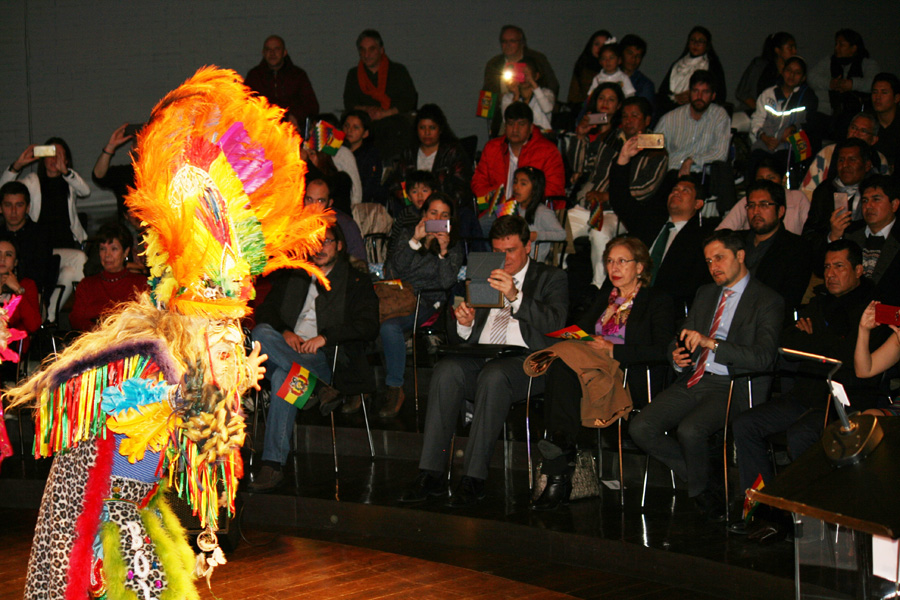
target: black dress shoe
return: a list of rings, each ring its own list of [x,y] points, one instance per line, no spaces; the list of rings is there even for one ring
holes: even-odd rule
[[[549,475],[547,478],[547,484],[539,498],[534,503],[531,508],[536,511],[551,511],[556,509],[561,505],[567,505],[571,489],[571,477],[567,474],[560,475]]]
[[[257,493],[264,493],[269,492],[279,487],[284,482],[284,476],[282,471],[267,465],[264,465],[253,482],[249,484],[249,491]]]
[[[745,520],[741,520],[730,524],[727,529],[731,533],[739,535],[748,535],[749,531],[749,528]]]
[[[398,500],[402,503],[412,504],[424,502],[431,497],[439,497],[446,496],[448,490],[445,478],[442,476],[438,476],[426,471],[421,471],[410,488],[406,490]]]
[[[446,505],[452,508],[461,508],[473,506],[479,501],[485,498],[485,484],[484,480],[474,478],[465,475],[461,480],[456,490]]]

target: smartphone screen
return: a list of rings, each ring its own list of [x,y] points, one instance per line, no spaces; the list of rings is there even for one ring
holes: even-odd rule
[[[900,307],[883,304],[877,304],[875,317],[876,323],[900,326]]]
[[[850,210],[848,209],[849,201],[849,195],[846,193],[840,192],[836,192],[833,194],[834,198],[834,202],[835,210],[843,209],[845,211]]]

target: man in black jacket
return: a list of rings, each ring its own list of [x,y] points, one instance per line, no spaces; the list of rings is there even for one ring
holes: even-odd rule
[[[857,379],[853,370],[853,357],[860,318],[872,297],[874,286],[862,274],[862,254],[858,245],[848,239],[829,243],[824,262],[825,283],[816,288],[815,297],[802,308],[797,323],[785,329],[781,337],[781,345],[787,348],[840,359],[843,365],[833,378],[846,387],[853,411],[872,408],[877,389],[877,381]],[[742,492],[751,487],[759,475],[767,485],[776,475],[768,457],[766,437],[777,432],[786,431],[789,457],[793,460],[800,456],[822,436],[829,393],[826,381],[828,367],[802,361],[798,366],[799,372],[791,389],[782,391],[780,398],[771,400],[742,413],[733,424]],[[884,338],[872,341],[873,348],[880,345]],[[736,525],[732,531],[740,532],[744,529]]]
[[[475,411],[467,444],[463,477],[450,502],[451,507],[469,506],[482,499],[492,451],[512,403],[525,397],[529,379],[522,369],[526,354],[547,347],[553,340],[545,335],[564,327],[568,303],[568,290],[564,273],[560,270],[529,259],[531,246],[529,225],[521,216],[514,215],[497,218],[489,233],[494,252],[504,252],[506,259],[503,269],[493,270],[489,279],[491,287],[501,292],[504,298],[502,308],[474,308],[463,302],[456,308],[447,328],[452,344],[502,344],[523,347],[522,355],[493,358],[470,356],[447,356],[436,364],[430,384],[422,453],[419,465],[420,473],[414,484],[399,500],[405,503],[416,503],[447,493],[445,472],[448,466],[448,452],[460,412],[466,400],[474,401]],[[537,394],[543,389],[543,378],[535,378],[532,391]]]
[[[690,306],[697,290],[700,286],[711,281],[703,257],[703,241],[711,230],[701,224],[700,210],[705,196],[703,187],[697,178],[692,175],[680,176],[665,199],[659,195],[641,202],[635,199],[630,192],[630,172],[629,165],[634,152],[621,152],[610,171],[610,185],[609,189],[611,206],[629,232],[639,238],[647,245],[653,260],[653,286],[671,295],[675,303],[676,311]]]
[[[811,273],[810,252],[801,237],[786,230],[783,220],[786,209],[786,195],[783,187],[767,179],[758,179],[748,186],[746,208],[750,229],[745,232],[745,264],[752,275],[781,295],[785,301],[786,319],[792,318],[794,309],[798,308],[809,283]]]
[[[261,342],[261,352],[268,355],[267,374],[273,393],[268,414],[263,454],[263,467],[251,487],[252,491],[268,491],[278,486],[283,480],[281,469],[287,458],[293,424],[297,409],[291,404],[275,396],[295,362],[307,369],[326,384],[332,381],[331,365],[335,346],[340,345],[352,355],[354,347],[377,337],[379,329],[378,299],[368,278],[351,267],[346,256],[343,235],[338,225],[330,225],[320,250],[312,260],[328,277],[332,289],[327,290],[307,273],[299,270],[282,271],[276,274],[271,290],[256,313],[257,325],[253,331],[253,340]],[[359,374],[357,364],[346,370],[351,376]]]

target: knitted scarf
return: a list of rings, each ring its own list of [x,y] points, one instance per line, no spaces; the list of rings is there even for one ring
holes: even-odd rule
[[[382,109],[386,110],[390,108],[391,104],[391,99],[386,93],[386,86],[388,75],[389,61],[386,54],[382,54],[377,72],[377,78],[378,82],[377,87],[373,85],[366,71],[366,68],[362,61],[359,62],[357,71],[358,83],[362,92],[379,102]]]

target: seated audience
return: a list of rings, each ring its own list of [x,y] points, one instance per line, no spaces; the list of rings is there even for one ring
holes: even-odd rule
[[[358,226],[352,216],[339,209],[334,207],[334,199],[331,193],[331,184],[328,178],[307,176],[304,201],[305,206],[316,206],[323,210],[330,209],[334,212],[336,222],[341,228],[344,249],[344,253],[355,259],[365,263],[367,259],[365,244]]]
[[[17,308],[6,324],[8,328],[21,330],[31,334],[38,330],[41,324],[41,317],[37,287],[34,281],[26,277],[17,275],[18,255],[18,248],[12,239],[5,235],[0,234],[0,304],[5,308],[16,295],[22,297]],[[23,351],[28,348],[26,340],[23,346]]]
[[[556,99],[554,94],[549,88],[541,87],[542,76],[534,59],[526,56],[516,64],[521,66],[524,78],[521,82],[517,81],[514,74],[512,79],[507,85],[509,91],[504,94],[501,99],[501,111],[505,111],[508,106],[514,102],[522,102],[528,105],[532,110],[535,125],[543,130],[552,130],[551,119]]]
[[[244,83],[259,95],[266,98],[270,103],[286,110],[285,119],[290,120],[299,131],[303,131],[307,119],[312,119],[319,111],[319,103],[306,72],[292,62],[286,50],[285,42],[280,36],[272,35],[265,40],[262,52],[263,57],[260,63],[249,71]]]
[[[367,275],[352,268],[346,256],[342,232],[337,224],[328,227],[322,247],[311,259],[327,276],[331,286],[328,290],[304,270],[277,270],[272,279],[272,288],[256,312],[257,324],[252,332],[253,340],[261,345],[261,353],[268,356],[266,377],[271,383],[272,395],[269,407],[263,444],[262,469],[250,487],[253,492],[271,491],[283,482],[282,467],[287,460],[297,407],[275,396],[295,364],[304,367],[324,383],[334,382],[337,389],[349,394],[348,386],[356,385],[367,369],[363,344],[376,339],[378,328],[378,300]],[[334,351],[340,345],[341,357],[348,357],[348,362],[332,374]],[[353,404],[358,410],[359,396],[355,394]]]
[[[631,83],[635,90],[635,96],[646,98],[651,108],[651,118],[653,114],[652,110],[655,100],[655,87],[653,83],[640,69],[642,62],[646,55],[647,45],[645,40],[634,34],[628,34],[622,38],[619,45],[622,50],[622,60],[621,69],[630,79]]]
[[[824,255],[824,248],[827,243],[839,239],[851,222],[859,222],[862,218],[862,191],[859,186],[865,178],[871,174],[872,164],[869,157],[870,147],[863,141],[852,137],[837,146],[830,178],[814,190],[807,221],[804,225],[803,236],[815,251],[816,256],[820,257]]]
[[[544,197],[545,179],[543,172],[539,169],[532,167],[520,167],[514,174],[514,192],[513,199],[517,204],[517,213],[526,220],[531,231],[531,238],[532,244],[535,248],[532,256],[539,262],[544,262],[551,249],[551,244],[545,242],[554,242],[565,241],[566,233],[554,212],[545,205]]]
[[[439,192],[433,192],[422,206],[420,220],[414,225],[397,232],[392,237],[384,267],[385,279],[401,279],[404,285],[410,285],[415,293],[423,293],[417,321],[414,313],[385,320],[381,324],[380,332],[382,341],[387,393],[378,415],[383,418],[391,418],[397,415],[405,399],[403,387],[406,365],[406,333],[428,320],[447,301],[447,292],[456,282],[459,269],[463,261],[463,254],[459,239],[455,205],[450,197]],[[450,232],[426,232],[425,223],[431,220],[450,220]]]
[[[448,451],[465,401],[474,402],[474,416],[469,434],[462,477],[448,505],[456,508],[474,505],[485,497],[485,481],[492,452],[512,403],[525,397],[530,380],[523,368],[525,353],[541,349],[549,345],[545,334],[560,329],[565,323],[568,300],[566,278],[561,270],[529,259],[531,245],[529,228],[524,219],[516,215],[507,215],[494,222],[489,235],[494,251],[505,253],[505,267],[493,271],[489,279],[491,286],[503,294],[504,308],[474,308],[463,302],[454,311],[449,323],[448,333],[452,344],[503,344],[523,347],[523,355],[487,359],[482,357],[450,356],[441,359],[435,366],[430,384],[419,476],[399,500],[405,503],[417,503],[447,494]],[[543,378],[534,378],[531,393],[540,393],[544,388]]]
[[[112,132],[108,141],[99,155],[92,171],[92,180],[100,187],[112,191],[117,201],[117,212],[120,221],[126,221],[128,212],[125,200],[129,187],[133,188],[135,184],[135,177],[133,165],[129,159],[125,164],[110,165],[111,161],[117,149],[126,143],[134,140],[134,134],[126,135],[126,130],[130,124],[125,122]]]
[[[390,159],[403,148],[410,123],[410,116],[418,104],[418,94],[409,73],[404,65],[387,59],[381,34],[373,29],[365,29],[357,38],[356,44],[360,59],[359,64],[348,71],[343,92],[344,110],[365,110],[373,120],[372,128],[374,140],[383,158]]]
[[[73,330],[84,331],[92,330],[106,313],[118,304],[133,299],[148,288],[146,276],[126,269],[126,264],[129,260],[133,239],[129,231],[123,226],[117,223],[103,225],[96,236],[99,246],[100,259],[103,269],[99,274],[86,277],[76,287],[74,304],[69,319]]]
[[[362,202],[378,203],[384,205],[387,201],[387,193],[382,183],[383,168],[380,155],[370,137],[371,119],[367,112],[359,110],[351,110],[344,115],[341,125],[345,136],[343,145],[351,151],[355,159],[362,189]]]
[[[820,184],[828,180],[833,156],[838,144],[833,143],[825,146],[818,152],[812,161],[803,180],[801,190],[811,202],[815,190]],[[861,112],[853,117],[847,131],[847,139],[855,138],[863,141],[872,148],[880,139],[880,131],[878,119],[871,113]],[[869,151],[869,157],[872,162],[873,171],[885,175],[890,174],[890,166],[885,156],[874,148]]]
[[[504,73],[526,56],[533,58],[537,66],[537,70],[542,74],[544,87],[549,89],[557,97],[559,93],[559,83],[551,66],[545,55],[528,47],[524,31],[515,25],[504,25],[500,31],[499,39],[501,47],[501,54],[493,57],[486,63],[482,90],[490,91],[497,100],[510,90],[504,77]],[[500,111],[495,111],[491,126],[491,137],[496,136],[501,129],[502,119],[506,116]]]
[[[72,155],[66,142],[61,138],[53,137],[44,143],[55,147],[55,155],[41,158],[34,156],[34,145],[29,145],[0,177],[0,185],[17,178],[24,167],[38,161],[37,173],[30,173],[19,178],[27,186],[30,194],[29,217],[43,227],[45,244],[53,249],[53,253],[60,257],[60,267],[57,284],[63,286],[62,291],[55,289],[48,302],[48,321],[56,322],[56,306],[62,306],[71,295],[74,282],[80,281],[84,275],[83,269],[88,257],[80,248],[88,236],[79,218],[76,206],[76,197],[86,197],[90,195],[90,189],[73,167]]]
[[[743,373],[769,370],[774,365],[777,353],[778,335],[783,322],[784,302],[778,294],[751,276],[744,262],[745,252],[741,235],[721,229],[707,239],[703,249],[714,283],[701,287],[679,334],[669,345],[673,366],[681,374],[678,380],[658,396],[634,418],[629,429],[632,438],[639,447],[674,471],[675,475],[688,484],[688,493],[701,513],[714,520],[724,520],[724,499],[720,491],[709,485],[709,438],[724,427],[731,378]],[[749,408],[748,387],[742,384],[734,386],[730,415],[733,419]],[[754,398],[765,398],[771,382],[770,378],[756,377],[751,382]]]
[[[709,73],[709,87],[718,93],[718,98],[713,98],[718,104],[724,104],[726,100],[726,91],[724,71],[712,44],[711,34],[705,27],[695,26],[689,33],[684,49],[679,59],[671,65],[657,92],[656,101],[657,115],[661,116],[674,109],[693,101],[690,90],[693,85],[691,78],[696,71],[705,71]]]
[[[865,109],[868,105],[874,76],[881,71],[877,63],[870,58],[862,37],[857,31],[845,28],[836,31],[833,54],[820,62],[809,72],[809,84],[826,106],[832,116],[830,123],[830,139],[838,139],[846,129],[852,116]]]
[[[418,170],[432,172],[437,182],[437,187],[432,191],[439,191],[453,198],[459,206],[471,204],[472,159],[468,156],[452,131],[442,110],[436,104],[426,104],[420,108],[414,119],[415,131],[411,142],[400,155],[387,185],[393,200],[392,214],[396,215],[399,207],[403,206],[403,183],[412,172]]]
[[[24,278],[29,278],[37,284],[39,292],[49,297],[56,282],[56,273],[51,271],[53,258],[52,248],[47,245],[44,231],[30,218],[30,192],[27,186],[20,181],[10,181],[0,186],[0,209],[4,218],[0,228],[0,236],[11,240],[17,248],[17,272]]]
[[[735,108],[752,114],[757,108],[757,99],[763,91],[777,84],[786,60],[797,54],[797,45],[794,37],[789,33],[782,31],[766,36],[761,55],[753,59],[743,73],[735,93],[736,100],[740,104]]]
[[[577,125],[573,136],[569,133],[566,140],[566,160],[571,171],[570,184],[578,204],[590,209],[607,201],[608,195],[606,191],[609,165],[620,145],[619,136],[621,121],[621,110],[625,99],[620,86],[614,83],[606,82],[597,87],[591,94],[586,105],[586,111]]]
[[[614,38],[608,30],[598,30],[591,35],[575,64],[569,89],[567,101],[577,113],[588,96],[593,79],[602,69],[599,59],[600,55],[600,50],[607,40]]]
[[[656,126],[655,131],[664,135],[666,148],[669,154],[669,169],[685,176],[690,172],[701,173],[705,166],[727,159],[731,134],[731,122],[725,109],[713,102],[717,100],[718,90],[714,75],[708,71],[696,70],[691,73],[688,94],[689,102],[663,115]]]
[[[755,139],[751,147],[751,162],[754,163],[748,178],[755,172],[756,162],[771,154],[786,167],[791,164],[793,157],[789,138],[805,127],[808,117],[818,110],[818,100],[815,94],[806,84],[806,63],[802,58],[795,56],[786,60],[778,84],[763,91],[759,96],[756,103],[756,109],[752,116],[750,129],[751,139]]]
[[[806,196],[799,190],[785,189],[786,203],[785,214],[782,220],[785,230],[801,236],[809,211],[810,203]],[[746,195],[738,201],[721,221],[716,229],[744,230],[750,228],[746,207],[747,201]],[[767,157],[759,162],[755,173],[754,180],[766,179],[784,188],[783,165],[777,164],[773,158]]]
[[[433,173],[425,170],[416,170],[409,173],[405,181],[406,191],[406,205],[395,214],[391,232],[391,239],[403,235],[403,230],[416,226],[422,218],[422,207],[433,192],[439,191],[439,185]]]
[[[745,208],[750,227],[744,232],[745,264],[752,276],[781,295],[785,305],[785,323],[792,321],[794,309],[799,308],[812,274],[811,255],[808,246],[799,235],[787,230],[783,222],[786,211],[786,195],[782,186],[766,179],[757,179],[748,186]]]
[[[350,192],[350,200],[351,206],[363,201],[363,188],[355,156],[350,148],[342,143],[333,154],[324,152],[324,140],[318,140],[317,151],[321,154],[327,154],[333,164],[335,169],[349,177],[351,183]],[[315,117],[316,123],[324,122],[338,130],[342,129],[340,123],[334,114],[324,113]]]
[[[825,283],[817,287],[811,301],[801,309],[800,318],[782,332],[780,345],[786,348],[831,357],[842,361],[843,365],[834,376],[834,380],[844,385],[855,411],[871,405],[878,384],[855,377],[851,366],[851,354],[857,342],[857,324],[871,297],[873,285],[862,277],[861,252],[856,244],[843,239],[829,244],[824,263]],[[783,390],[778,397],[759,404],[735,418],[733,428],[742,492],[752,487],[759,475],[767,486],[776,476],[768,452],[767,436],[780,432],[786,432],[789,458],[794,461],[821,438],[831,393],[826,382],[827,368],[805,361],[796,362],[797,374],[792,387]],[[743,527],[743,522],[730,526],[731,531],[761,537],[760,529],[781,527],[776,518],[762,518],[757,514],[750,528]]]
[[[670,297],[650,286],[651,263],[647,246],[635,237],[619,236],[610,241],[604,252],[607,280],[593,304],[580,316],[571,321],[594,338],[590,341],[568,341],[567,344],[586,344],[599,353],[608,354],[625,368],[632,364],[664,361],[667,356],[667,346],[675,331],[675,311]],[[546,373],[545,402],[546,429],[552,437],[537,444],[544,456],[541,472],[548,476],[548,483],[539,499],[532,505],[534,510],[552,510],[566,501],[571,490],[571,479],[575,445],[582,423],[581,415],[582,389],[578,374],[562,360],[555,360]],[[628,379],[633,402],[641,408],[648,403],[644,370],[632,369]],[[651,369],[651,376],[660,385],[664,374]]]
[[[709,275],[701,247],[709,228],[702,225],[699,212],[704,202],[705,190],[697,177],[687,175],[680,177],[666,197],[659,195],[642,202],[637,200],[630,192],[629,188],[631,163],[637,152],[636,142],[630,142],[624,146],[611,170],[610,177],[610,203],[619,220],[629,232],[639,238],[650,250],[653,270],[651,281],[653,286],[669,294],[673,299],[678,311],[690,305],[699,287],[709,281]]]
[[[887,161],[892,171],[896,166],[897,159],[900,154],[900,119],[896,119],[900,105],[900,79],[892,73],[878,73],[873,80],[871,97],[872,109],[878,119],[878,139],[874,144],[875,149],[887,157]]]
[[[486,143],[472,179],[472,191],[476,197],[482,197],[504,185],[506,199],[513,196],[513,176],[517,167],[530,166],[543,170],[547,182],[545,192],[547,196],[563,196],[565,192],[565,176],[562,158],[558,149],[533,126],[533,114],[530,108],[523,103],[513,103],[504,112],[505,126],[505,134]]]
[[[329,180],[329,185],[333,206],[346,214],[352,214],[352,194],[353,182],[351,176],[337,167],[332,156],[314,147],[311,140],[305,140],[301,147],[301,157],[306,161],[307,169],[306,179],[320,178]]]
[[[621,48],[614,40],[608,40],[601,49],[600,58],[601,70],[594,78],[588,95],[601,84],[608,82],[618,85],[626,98],[635,95],[635,89],[631,82],[629,75],[625,74],[620,67],[622,64],[622,53]]]

